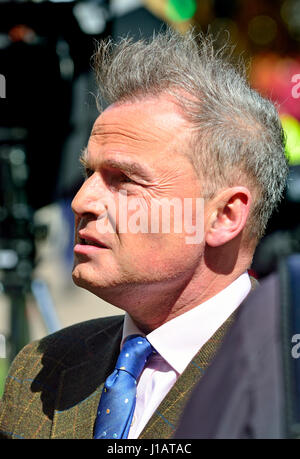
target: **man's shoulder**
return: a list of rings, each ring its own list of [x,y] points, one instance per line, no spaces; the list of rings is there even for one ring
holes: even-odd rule
[[[10,368],[6,381],[3,397],[0,401],[0,438],[25,438],[31,438],[33,426],[36,426],[39,438],[48,438],[56,402],[64,376],[69,370],[75,371],[73,375],[77,375],[76,371],[80,372],[80,368],[88,366],[90,370],[97,366],[97,356],[104,354],[108,346],[114,347],[121,338],[123,315],[95,319],[76,324],[62,329],[39,340],[33,341],[24,347],[15,358]],[[29,406],[31,410],[31,418],[27,429],[23,414],[27,411]],[[81,387],[79,383],[80,390],[85,390],[86,386]],[[42,396],[37,396],[38,392]],[[22,417],[22,422],[18,424]]]
[[[61,329],[38,340],[33,341],[24,347],[17,356],[15,360],[18,366],[25,360],[42,359],[55,363],[60,362],[60,366],[66,368],[80,363],[87,358],[89,349],[87,345],[95,336],[100,336],[103,332],[103,340],[109,339],[109,337],[113,338],[121,329],[124,318],[123,314],[122,315],[112,316],[94,319],[74,324]]]
[[[46,336],[37,342],[43,345],[51,345],[58,342],[62,339],[78,340],[79,343],[100,332],[120,327],[124,320],[124,314],[112,316],[103,317],[77,323],[63,328],[53,333]]]

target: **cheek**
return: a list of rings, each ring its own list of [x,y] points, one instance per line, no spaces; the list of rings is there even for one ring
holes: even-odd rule
[[[129,265],[138,272],[159,272],[168,275],[171,273],[178,273],[182,271],[188,270],[197,263],[203,250],[203,245],[199,244],[195,245],[187,244],[184,236],[176,234],[147,234],[139,235],[127,235],[126,242],[123,241],[122,247],[127,249],[123,253],[122,257],[124,264]]]

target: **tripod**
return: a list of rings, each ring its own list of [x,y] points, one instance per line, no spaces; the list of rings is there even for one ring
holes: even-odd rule
[[[30,341],[27,308],[28,294],[33,296],[48,333],[52,333],[61,328],[47,284],[43,280],[35,279],[33,275],[35,266],[36,240],[46,237],[47,229],[44,225],[36,225],[34,221],[34,213],[28,202],[27,193],[28,171],[26,160],[26,141],[27,133],[25,129],[15,128],[2,128],[0,132],[0,187],[1,191],[0,212],[0,292],[8,297],[10,305],[10,332],[7,339],[8,347],[8,358],[10,363],[18,352]]]

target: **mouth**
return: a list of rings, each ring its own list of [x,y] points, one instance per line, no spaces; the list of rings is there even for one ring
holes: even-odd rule
[[[83,238],[79,237],[79,243],[80,245],[91,246],[102,248],[107,248],[104,244],[100,242],[93,239]]]
[[[76,244],[74,247],[74,252],[80,254],[86,254],[96,250],[103,249],[107,249],[108,247],[101,241],[93,237],[78,233]]]

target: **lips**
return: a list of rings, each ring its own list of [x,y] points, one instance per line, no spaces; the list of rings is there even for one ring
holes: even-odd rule
[[[93,246],[100,247],[104,248],[105,246],[101,243],[91,240],[87,239],[84,239],[80,238],[79,243],[83,245],[89,245]]]
[[[79,231],[78,234],[78,244],[85,246],[91,246],[101,248],[107,248],[107,247],[103,242],[91,235]]]

